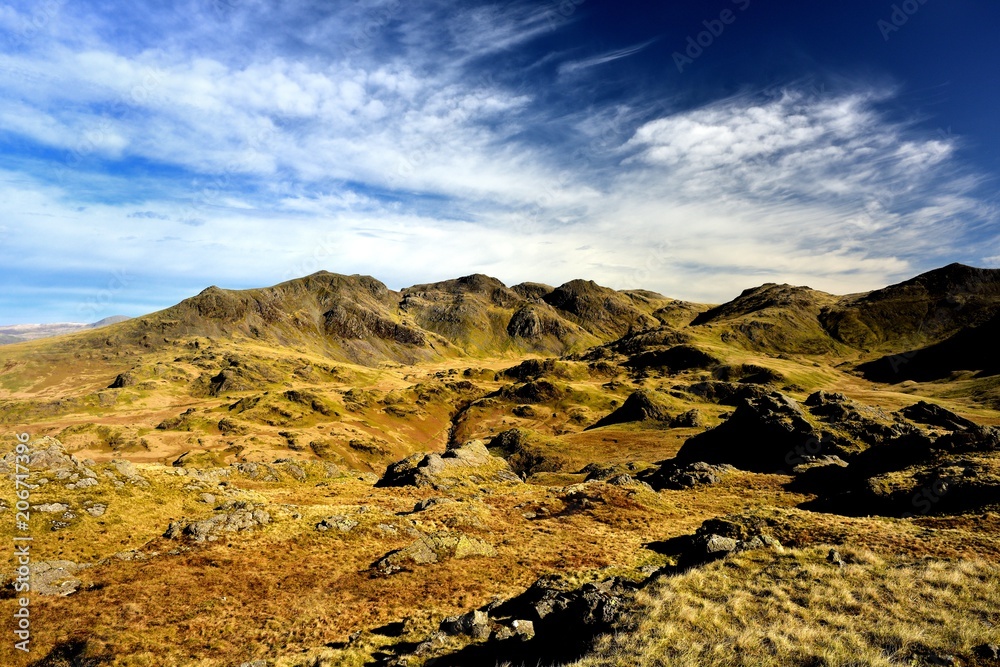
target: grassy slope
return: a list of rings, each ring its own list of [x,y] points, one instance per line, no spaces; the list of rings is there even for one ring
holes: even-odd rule
[[[710,488],[656,493],[602,486],[588,508],[568,501],[562,485],[581,481],[584,464],[668,459],[696,429],[670,429],[661,424],[626,424],[584,431],[639,387],[661,390],[672,414],[698,408],[707,427],[717,424],[730,407],[700,401],[677,387],[714,378],[711,369],[631,374],[622,369],[594,370],[586,361],[570,360],[546,378],[560,389],[559,397],[535,403],[496,396],[505,387],[521,386],[499,372],[529,355],[514,349],[461,357],[456,347],[408,366],[393,362],[359,365],[309,338],[289,347],[244,335],[185,335],[145,348],[134,320],[105,330],[10,346],[0,349],[0,414],[6,451],[15,430],[60,437],[70,450],[99,463],[121,456],[139,462],[150,488],[101,486],[73,492],[52,484],[36,491],[32,502],[107,503],[109,512],[99,519],[82,513],[69,529],[37,532],[35,558],[98,563],[80,576],[91,588],[68,598],[36,598],[40,653],[71,636],[87,639],[93,655],[116,654],[115,665],[229,665],[260,657],[280,657],[282,665],[304,665],[319,655],[330,664],[359,664],[383,645],[426,638],[440,618],[518,593],[542,574],[557,572],[583,580],[619,574],[638,576],[635,568],[667,562],[657,543],[692,532],[705,518],[766,508],[784,528],[778,539],[805,548],[773,562],[749,554],[663,584],[645,599],[648,617],[664,621],[603,649],[589,664],[638,664],[622,656],[649,656],[665,642],[678,646],[677,665],[712,657],[713,635],[726,637],[748,650],[746,664],[787,664],[810,652],[836,662],[853,650],[878,664],[877,650],[914,651],[916,635],[928,647],[966,650],[976,630],[957,616],[994,600],[996,572],[976,560],[1000,556],[998,515],[911,520],[851,519],[790,509],[807,498],[783,490],[784,477],[739,473]],[[736,319],[694,327],[680,326],[704,308],[684,305],[671,310],[672,323],[690,335],[691,343],[730,365],[755,364],[781,373],[778,387],[800,400],[821,387],[891,411],[927,397],[981,423],[998,424],[997,388],[981,377],[888,386],[871,383],[849,371],[858,354],[836,345],[815,349],[816,329],[799,326],[814,305],[783,314],[736,314]],[[163,470],[186,450],[200,455],[196,467],[248,460],[332,461],[348,471],[375,471],[413,451],[442,450],[462,409],[456,439],[485,437],[516,426],[533,431],[542,454],[560,461],[560,467],[518,487],[479,484],[456,493],[465,501],[409,515],[416,500],[441,493],[411,489],[376,489],[355,475],[336,480],[260,482],[236,476],[226,486],[197,485]],[[262,531],[174,555],[159,536],[172,519],[205,517],[212,509],[197,499],[205,490],[266,503],[276,521]],[[413,541],[410,531],[458,530],[484,539],[498,548],[496,560],[448,561],[383,579],[369,575],[372,561]],[[899,591],[901,571],[921,580],[928,609],[956,617],[949,632],[928,629]],[[835,601],[856,590],[855,616],[845,620],[831,602],[795,606],[796,577],[806,577]],[[858,560],[836,581],[819,558],[827,545],[848,542]],[[781,328],[781,351],[750,341],[739,325],[756,320]],[[351,647],[322,648],[359,630],[413,618],[399,639],[367,632]],[[735,621],[721,594],[731,594],[741,613],[786,632],[769,640]],[[361,525],[348,535],[317,533],[315,523],[333,514],[355,515]],[[862,633],[887,607],[907,616],[878,636]],[[209,380],[228,367],[248,384],[211,394]],[[140,563],[105,559],[128,548],[161,553]],[[821,617],[843,623],[851,641],[815,630]],[[504,306],[482,304],[490,320],[489,345],[495,342]],[[938,604],[946,582],[961,593],[951,609]],[[106,388],[119,373],[132,370],[136,383],[120,389]],[[1,511],[0,539],[9,540],[11,513]],[[22,659],[0,644],[0,662]],[[0,496],[10,507],[13,491],[5,484]],[[665,307],[654,299],[641,312]],[[224,418],[237,428],[219,429]],[[12,602],[0,600],[3,615]]]

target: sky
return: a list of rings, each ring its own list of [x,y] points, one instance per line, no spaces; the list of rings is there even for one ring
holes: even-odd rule
[[[0,4],[0,323],[90,322],[115,314],[135,316],[165,308],[212,285],[236,289],[266,286],[322,270],[372,275],[394,289],[481,272],[513,285],[528,280],[556,285],[581,277],[618,289],[648,288],[676,298],[719,304],[763,282],[788,282],[842,294],[874,289],[955,261],[983,267],[1000,267],[997,179],[1000,174],[1000,4],[983,0],[860,1],[720,0],[640,2],[564,0],[498,2],[430,0],[284,1],[238,0],[136,1],[33,0]]]

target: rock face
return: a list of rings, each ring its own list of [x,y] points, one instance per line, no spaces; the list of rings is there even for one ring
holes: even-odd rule
[[[701,461],[688,464],[668,461],[656,469],[647,472],[640,478],[656,490],[666,489],[679,490],[718,483],[726,475],[736,472],[736,468],[727,464],[712,465]]]
[[[670,421],[671,417],[663,400],[655,391],[641,389],[632,393],[620,407],[597,422],[589,428],[596,428],[616,424],[649,420],[662,421]]]
[[[425,565],[437,563],[450,558],[459,559],[473,557],[494,557],[498,554],[493,547],[482,540],[459,533],[440,532],[423,536],[408,546],[385,555],[372,565],[372,569],[380,574],[389,575],[416,565]]]
[[[483,441],[473,440],[440,454],[415,454],[389,466],[377,486],[427,486],[437,489],[448,489],[463,484],[476,484],[488,481],[503,482],[521,482],[504,459],[490,455]]]
[[[977,427],[975,423],[939,406],[923,401],[899,410],[900,415],[915,422],[952,431],[956,431]]]
[[[335,530],[343,533],[347,533],[354,529],[358,524],[358,522],[343,515],[334,515],[323,520],[316,525],[317,531],[324,531]]]
[[[773,392],[757,398],[746,398],[728,420],[717,427],[689,439],[678,452],[677,461],[683,463],[701,461],[713,464],[727,463],[744,470],[769,473],[791,468],[799,450],[813,442],[815,451],[810,451],[811,456],[822,454],[827,447],[822,434],[816,431],[796,402],[784,394]]]
[[[168,539],[186,538],[196,542],[215,541],[229,533],[245,531],[263,527],[271,522],[271,516],[266,510],[246,501],[230,501],[219,507],[220,512],[207,519],[186,523],[172,521],[164,535]]]
[[[677,373],[685,370],[696,369],[708,369],[720,364],[720,360],[692,345],[682,344],[663,350],[656,350],[644,352],[632,357],[625,365],[635,369],[664,369],[671,373]]]
[[[538,304],[531,304],[525,306],[514,313],[507,326],[506,331],[511,338],[519,338],[529,340],[534,340],[546,336],[561,338],[569,334],[570,330],[566,322],[562,321],[552,309]]]
[[[90,566],[66,560],[55,560],[34,562],[29,565],[31,593],[47,596],[67,596],[77,592],[82,583],[75,575]],[[3,587],[13,586],[13,575],[8,582],[6,573],[2,579]]]

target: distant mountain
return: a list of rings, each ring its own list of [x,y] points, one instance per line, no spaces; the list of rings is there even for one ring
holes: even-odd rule
[[[898,352],[920,348],[943,340],[968,327],[983,324],[1000,312],[1000,269],[979,269],[955,263],[917,276],[909,280],[868,293],[843,298],[840,303],[823,314],[821,321],[831,336],[837,340],[858,349]]]
[[[154,348],[186,336],[243,338],[315,351],[337,359],[374,366],[383,361],[406,363],[447,356],[535,352],[562,354],[587,348],[661,323],[652,313],[669,308],[673,300],[651,292],[618,291],[579,279],[554,288],[534,283],[507,287],[497,279],[480,274],[393,291],[373,277],[322,272],[261,289],[227,290],[213,286],[171,308],[123,323],[97,335],[91,342],[95,346]]]
[[[119,315],[105,318],[93,323],[61,323],[39,324],[24,324],[0,326],[0,345],[39,339],[89,329],[94,329],[129,320],[129,317]]]
[[[93,324],[18,325],[0,328],[2,340],[14,342],[101,327],[68,343],[115,355],[132,355],[201,337],[247,340],[261,345],[308,350],[334,359],[372,366],[385,362],[410,363],[447,357],[535,353],[549,355],[577,354],[612,344],[602,353],[615,354],[614,342],[661,339],[679,342],[694,334],[705,345],[771,355],[823,355],[852,364],[869,378],[892,382],[904,379],[937,379],[958,370],[990,374],[1000,365],[991,349],[1000,316],[1000,271],[953,264],[869,293],[838,296],[804,287],[769,283],[746,290],[730,302],[715,306],[687,303],[645,290],[616,291],[587,280],[573,280],[557,287],[527,282],[509,287],[495,278],[479,274],[394,291],[373,277],[320,272],[263,289],[229,290],[213,286],[165,310],[134,319],[112,318]]]

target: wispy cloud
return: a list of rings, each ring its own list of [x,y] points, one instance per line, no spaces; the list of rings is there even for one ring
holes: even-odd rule
[[[237,287],[270,283],[319,269],[373,274],[395,287],[479,270],[507,281],[538,280],[554,283],[585,276],[616,287],[645,287],[683,298],[720,301],[757,280],[788,280],[835,291],[865,290],[963,252],[973,228],[982,237],[997,212],[976,194],[981,180],[961,163],[959,138],[925,132],[880,110],[898,91],[865,85],[833,94],[797,86],[776,93],[733,96],[692,110],[663,100],[654,114],[648,94],[598,104],[580,93],[597,66],[637,54],[650,42],[569,62],[565,51],[532,52],[521,69],[502,66],[511,50],[561,30],[579,14],[553,18],[550,5],[423,5],[424,13],[401,1],[363,2],[320,12],[311,2],[202,4],[194,1],[167,9],[153,5],[130,8],[131,37],[119,40],[114,23],[68,4],[35,40],[0,55],[0,131],[26,148],[7,154],[0,165],[0,200],[5,201],[4,272],[57,263],[79,283],[100,288],[107,273],[124,269],[138,277],[117,298],[160,308],[180,290],[214,284]],[[170,298],[140,292],[169,282]],[[9,9],[0,24],[19,24]],[[159,41],[156,24],[171,26]],[[552,70],[543,86],[535,79]]]
[[[640,44],[579,60],[567,62],[560,65],[558,69],[559,73],[563,75],[572,73],[631,56],[640,52],[653,44],[657,40],[649,40]]]

